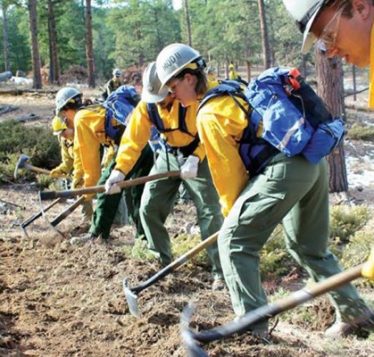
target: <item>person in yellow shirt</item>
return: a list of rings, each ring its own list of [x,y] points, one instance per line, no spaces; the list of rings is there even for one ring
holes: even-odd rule
[[[374,108],[374,2],[371,0],[345,0],[337,1],[327,0],[323,1],[319,0],[302,1],[296,0],[283,0],[284,5],[297,24],[300,30],[304,35],[303,39],[302,52],[307,53],[316,41],[319,49],[326,53],[328,57],[339,56],[343,58],[348,62],[359,67],[370,66],[369,107]]]
[[[261,284],[259,264],[260,251],[277,225],[282,223],[288,250],[298,263],[303,266],[314,280],[320,281],[341,271],[336,258],[328,249],[329,227],[329,207],[327,169],[327,163],[324,159],[318,164],[311,164],[302,156],[288,157],[282,153],[276,151],[260,173],[251,171],[245,158],[251,157],[254,148],[250,144],[242,146],[241,139],[245,130],[250,124],[251,106],[242,98],[235,98],[225,94],[208,99],[198,112],[197,121],[199,135],[205,147],[208,161],[214,184],[217,189],[225,218],[218,240],[219,253],[226,284],[228,286],[234,310],[238,317],[266,304],[266,296]],[[207,81],[204,72],[204,61],[199,52],[186,45],[180,44],[172,44],[162,49],[157,58],[157,72],[162,84],[168,88],[186,108],[190,105],[203,98],[207,92]],[[337,313],[337,321],[325,334],[330,335],[343,335],[353,332],[364,323],[373,323],[374,314],[360,297],[352,285],[347,284],[330,294]],[[257,323],[252,328],[252,334],[262,338],[268,338],[267,321]],[[357,321],[362,322],[359,327]]]
[[[56,115],[52,120],[52,126],[53,134],[57,136],[61,147],[61,163],[55,168],[51,170],[50,175],[53,178],[59,178],[73,175],[72,187],[77,188],[82,187],[83,183],[83,173],[82,168],[79,162],[76,162],[76,166],[74,168],[74,150],[73,146],[74,136],[74,128],[68,128],[66,124],[59,119]],[[90,222],[93,212],[92,201],[87,201],[82,204],[83,223],[86,224]],[[86,226],[83,226],[83,230],[85,230]],[[75,172],[73,173],[73,167]]]
[[[229,66],[229,79],[232,80],[237,80],[238,78],[238,74],[236,73],[234,64],[231,62]]]
[[[207,79],[209,84],[209,88],[212,88],[218,85],[219,83],[218,78],[217,80],[217,76],[216,69],[213,67],[207,67],[206,74],[207,72]]]
[[[98,104],[86,106],[82,106],[82,95],[76,88],[64,87],[56,94],[56,113],[69,129],[74,129],[74,168],[81,166],[83,174],[83,187],[94,186],[105,182],[114,167],[114,160],[102,174],[101,172],[101,146],[114,147],[119,145],[125,127],[124,123],[120,123],[104,106]],[[83,244],[101,237],[102,241],[107,242],[109,238],[110,230],[122,196],[120,192],[119,194],[110,196],[103,194],[97,194],[97,201],[89,233],[79,237],[74,237],[70,240],[71,244]],[[147,175],[153,162],[152,154],[150,150],[141,157],[145,162],[139,164],[137,173],[133,169],[132,176],[141,172]],[[128,207],[130,216],[137,227],[137,234],[142,234],[140,221],[137,211]],[[138,202],[134,202],[132,191],[131,189],[125,199],[128,199],[131,207],[136,207],[140,202],[140,195],[135,195]],[[124,108],[127,113],[121,113],[125,118],[133,109],[135,104],[129,102]],[[134,98],[137,97],[134,87],[128,87]],[[86,195],[86,200],[92,200],[93,195]],[[77,174],[74,170],[74,182]],[[142,189],[141,184],[137,189]]]
[[[73,170],[73,166],[74,158],[73,151],[74,129],[68,129],[65,123],[64,123],[57,117],[52,118],[52,127],[53,133],[58,139],[60,145],[61,151],[61,163],[50,172],[50,177],[57,178],[67,176],[71,174]]]
[[[127,128],[122,138],[116,161],[116,166],[105,185],[108,193],[117,192],[118,188],[116,182],[123,180],[128,174],[137,160],[142,149],[151,137],[151,133],[153,126],[159,131],[163,138],[165,149],[159,152],[156,162],[151,171],[151,175],[172,170],[181,170],[181,178],[155,180],[146,184],[141,201],[140,214],[149,248],[164,266],[172,262],[172,258],[169,235],[164,225],[166,219],[174,205],[179,186],[183,183],[196,207],[202,239],[206,238],[219,230],[222,223],[217,193],[212,184],[211,177],[205,156],[205,150],[197,134],[196,120],[197,102],[185,109],[173,96],[168,94],[167,90],[159,93],[160,83],[155,71],[156,67],[153,61],[146,69],[143,76],[143,83],[142,100],[135,109],[132,115]],[[214,280],[213,289],[217,290],[223,288],[223,279],[216,244],[207,250],[212,263]]]

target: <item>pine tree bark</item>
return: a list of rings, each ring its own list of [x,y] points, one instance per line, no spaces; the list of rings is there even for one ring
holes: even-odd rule
[[[317,92],[325,102],[329,110],[334,117],[341,116],[344,107],[343,78],[343,72],[341,60],[337,58],[329,59],[316,48],[316,68]],[[345,160],[345,155],[343,143],[341,143],[327,158],[330,170],[329,187],[331,193],[342,192],[348,191],[348,185],[347,172]]]
[[[271,55],[269,43],[268,32],[266,20],[266,14],[264,2],[263,0],[258,0],[259,16],[260,23],[260,27],[262,39],[262,46],[263,64],[265,68],[266,69],[270,67],[271,65]]]
[[[89,87],[94,88],[95,86],[94,63],[93,45],[92,24],[92,15],[91,0],[86,0],[85,14],[86,36],[86,55],[87,65],[88,79],[88,83]]]
[[[29,21],[30,25],[31,41],[32,60],[33,78],[33,88],[38,89],[42,89],[41,67],[39,50],[38,41],[37,15],[37,0],[28,0]]]
[[[53,0],[48,0],[48,21],[49,43],[49,55],[50,59],[49,78],[49,84],[60,84],[60,72],[58,55],[57,38],[56,22],[54,10],[54,4]]]
[[[187,30],[188,41],[188,45],[192,47],[192,34],[190,17],[189,10],[188,0],[183,0],[183,5],[185,17],[186,24]]]
[[[8,26],[8,22],[7,13],[8,7],[4,0],[2,3],[3,23],[3,51],[4,67],[4,71],[8,71],[10,69],[9,54],[9,45]]]

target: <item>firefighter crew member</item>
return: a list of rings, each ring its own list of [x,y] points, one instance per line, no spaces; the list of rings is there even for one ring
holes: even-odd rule
[[[114,146],[119,144],[124,128],[115,118],[106,118],[106,108],[98,104],[82,107],[82,95],[76,88],[64,87],[56,94],[56,112],[61,119],[62,117],[68,128],[74,128],[74,167],[81,164],[83,172],[83,187],[99,185],[105,182],[110,173],[113,168],[114,160],[101,175],[101,146]],[[102,241],[107,242],[109,238],[110,230],[122,196],[121,194],[109,196],[102,194],[98,194],[96,205],[90,229],[88,233],[80,237],[73,237],[70,242],[73,244],[82,244],[86,242],[95,240],[96,238],[101,237]],[[136,226],[139,234],[142,234],[140,221],[135,209],[132,210],[128,207],[129,214]],[[148,166],[139,161],[131,174],[137,174],[137,170],[145,170]],[[129,202],[129,206],[134,207],[138,206],[141,198],[137,195],[139,203]],[[130,193],[126,196],[126,200],[133,200],[134,195]],[[93,195],[87,194],[85,200],[92,200]],[[149,152],[148,158],[152,162],[152,153]],[[129,104],[128,108],[129,114],[133,107]],[[109,131],[112,133],[109,137]],[[143,187],[137,187],[138,190]],[[151,165],[148,165],[149,170]]]
[[[239,152],[240,140],[248,123],[249,106],[243,99],[237,98],[243,109],[227,94],[210,99],[198,112],[197,121],[199,136],[204,144],[213,180],[219,195],[225,220],[218,238],[219,253],[226,284],[228,286],[234,310],[238,317],[267,303],[265,294],[261,284],[259,265],[259,252],[277,225],[282,223],[284,230],[287,249],[300,265],[304,267],[315,281],[320,281],[341,271],[336,258],[327,248],[329,233],[329,205],[327,171],[327,165],[324,159],[317,165],[311,164],[301,156],[287,157],[281,153],[275,154],[262,173],[254,177],[250,177]],[[186,108],[206,93],[206,78],[203,70],[205,62],[197,51],[186,45],[180,44],[172,44],[163,49],[157,57],[157,72],[160,79]],[[330,293],[337,315],[337,323],[344,322],[344,333],[352,332],[358,327],[356,323],[374,316],[352,285],[348,284]],[[265,339],[269,336],[267,322],[261,322],[252,327],[253,334]]]
[[[202,240],[220,230],[222,219],[217,193],[213,185],[205,156],[205,150],[198,137],[196,125],[196,111],[198,103],[193,103],[187,110],[182,107],[179,102],[165,90],[158,94],[160,83],[157,76],[155,62],[151,62],[146,69],[143,76],[143,83],[142,100],[133,112],[130,122],[122,138],[116,161],[117,165],[106,183],[107,193],[117,192],[118,187],[115,182],[123,180],[132,168],[150,137],[153,125],[157,128],[166,141],[166,148],[160,152],[150,174],[162,173],[171,170],[181,170],[181,178],[161,179],[146,183],[141,202],[140,214],[149,248],[164,266],[172,262],[172,257],[169,235],[164,225],[166,219],[174,205],[179,186],[183,183],[196,207]],[[213,245],[208,249],[214,279],[212,289],[221,290],[224,286],[219,260],[217,246]]]
[[[297,23],[300,30],[304,34],[302,50],[306,54],[312,46],[314,42],[318,40],[317,45],[328,57],[338,56],[343,58],[348,62],[359,67],[363,67],[370,66],[369,107],[374,109],[374,4],[373,0],[311,0],[307,1],[289,0],[283,0],[285,6],[291,15]]]
[[[52,120],[52,127],[53,133],[58,138],[61,150],[61,164],[51,170],[50,175],[53,178],[67,177],[68,176],[73,175],[72,187],[76,189],[82,187],[83,183],[83,171],[80,162],[76,162],[76,166],[74,168],[74,150],[73,146],[74,136],[74,129],[67,126],[59,117],[55,116]],[[82,204],[83,226],[91,221],[93,212],[92,201],[88,200]],[[74,175],[73,172],[73,167],[74,169]]]
[[[114,68],[112,74],[112,78],[107,82],[105,86],[105,90],[103,94],[102,93],[104,100],[107,99],[108,96],[122,85],[123,85],[123,81],[122,77],[123,73],[122,72],[119,68]]]

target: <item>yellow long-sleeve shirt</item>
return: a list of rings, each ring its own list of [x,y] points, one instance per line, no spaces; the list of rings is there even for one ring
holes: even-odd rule
[[[81,164],[84,180],[84,187],[92,186],[96,185],[101,174],[100,155],[100,145],[114,146],[114,142],[105,135],[105,115],[106,111],[104,107],[96,105],[79,110],[76,114],[74,120],[74,169]],[[75,170],[74,171],[74,180],[75,178]]]
[[[241,139],[244,129],[248,126],[248,121],[244,112],[234,101],[231,97],[224,96],[214,98],[208,101],[199,111],[197,117],[197,123],[199,135],[204,145],[212,178],[217,191],[219,195],[223,215],[227,216],[233,205],[248,181],[249,177],[246,169],[239,154],[239,140]],[[245,108],[249,107],[243,100],[239,99]]]
[[[370,108],[374,108],[374,24],[372,27],[371,33],[370,52],[370,74],[369,93],[369,106]]]
[[[73,145],[73,141],[61,137],[59,140],[60,145],[61,159],[61,163],[54,169],[60,171],[66,174],[70,174],[73,169],[74,159]]]
[[[146,103],[141,101],[134,110],[124,134],[122,137],[116,160],[116,168],[126,174],[131,170],[137,161],[143,149],[150,138],[153,124],[149,116]],[[198,103],[195,103],[187,108],[185,120],[188,132],[194,136],[192,136],[179,130],[168,132],[162,134],[170,146],[175,147],[182,147],[188,145],[194,140],[194,137],[197,133],[196,118]],[[161,119],[162,119],[165,129],[177,129],[179,126],[179,108],[180,102],[175,99],[169,111],[158,106],[157,107]],[[198,156],[201,161],[205,156],[205,151],[201,141],[192,154]]]

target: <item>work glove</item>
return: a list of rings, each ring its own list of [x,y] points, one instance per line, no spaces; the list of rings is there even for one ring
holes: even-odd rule
[[[199,158],[193,155],[189,155],[191,156],[188,156],[185,162],[181,167],[180,171],[182,171],[180,175],[182,179],[188,179],[195,178],[197,175],[198,170]]]
[[[367,261],[364,265],[361,272],[363,277],[373,280],[374,280],[374,246],[371,251],[371,253]]]
[[[56,167],[56,168],[50,171],[49,176],[53,178],[58,178],[66,176],[66,173],[58,167]]]
[[[125,176],[121,171],[117,170],[113,170],[108,178],[105,183],[105,193],[108,194],[113,194],[120,193],[122,189],[117,185],[117,183],[124,180]]]

